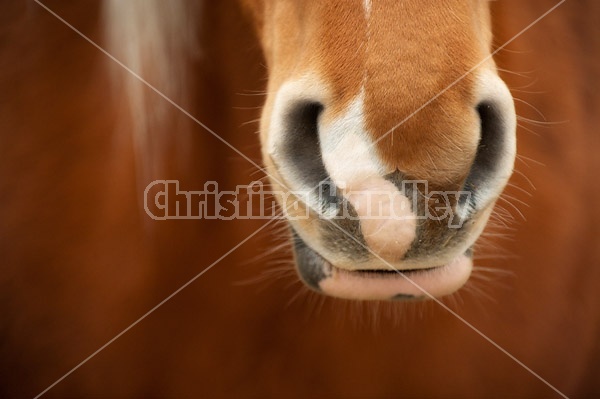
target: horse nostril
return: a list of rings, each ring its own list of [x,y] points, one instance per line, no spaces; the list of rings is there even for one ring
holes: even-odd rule
[[[320,148],[318,129],[318,119],[323,109],[323,105],[316,102],[302,102],[291,107],[285,117],[285,136],[280,150],[283,157],[292,169],[293,175],[300,181],[301,185],[309,187],[316,187],[321,182],[327,179],[328,175],[322,160]]]
[[[500,110],[491,102],[486,101],[479,104],[476,109],[480,119],[480,138],[474,161],[464,186],[465,190],[471,192],[476,193],[489,183],[500,171],[502,162],[501,159],[505,155],[506,145],[506,127],[501,115]]]

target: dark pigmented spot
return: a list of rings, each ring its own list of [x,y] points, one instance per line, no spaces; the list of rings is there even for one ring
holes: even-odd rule
[[[474,253],[473,247],[469,247],[465,252],[465,256],[469,257],[470,259],[473,255],[473,251]]]
[[[326,261],[306,244],[292,228],[292,231],[296,269],[301,279],[311,288],[317,291],[321,291],[318,283],[329,276],[325,269]]]
[[[395,295],[390,299],[393,301],[414,301],[412,302],[418,301],[422,301],[428,299],[428,297],[424,295],[422,295],[416,296],[418,295],[402,294],[403,293]]]
[[[400,301],[411,300],[415,299],[415,296],[410,294],[405,294],[399,293],[401,294],[397,294],[392,297],[391,300],[396,301]]]

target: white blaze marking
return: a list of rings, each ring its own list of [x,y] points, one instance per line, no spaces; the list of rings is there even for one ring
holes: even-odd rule
[[[346,198],[356,211],[360,219],[362,233],[369,247],[384,259],[395,261],[402,257],[414,239],[416,230],[416,220],[412,212],[410,201],[390,182],[383,177],[387,173],[384,166],[379,159],[364,126],[363,104],[364,90],[349,107],[347,113],[331,121],[323,120],[319,126],[319,133],[323,162],[328,173],[335,185],[341,188]]]
[[[371,0],[363,0],[363,6],[365,10],[366,16],[368,18],[370,17],[372,2]]]
[[[382,176],[385,172],[385,167],[380,161],[365,130],[363,112],[363,105],[364,91],[351,103],[347,112],[334,120],[320,123],[319,132],[323,162],[332,180],[341,188],[352,182],[369,178]]]

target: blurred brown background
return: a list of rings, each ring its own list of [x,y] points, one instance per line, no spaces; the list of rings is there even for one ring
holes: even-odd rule
[[[259,220],[152,221],[141,211],[141,190],[154,179],[178,179],[184,189],[196,190],[212,179],[224,190],[261,178],[263,174],[150,90],[33,1],[7,0],[1,4],[0,36],[0,396],[21,398],[38,394],[265,223]],[[45,397],[446,397],[450,398],[551,397],[560,396],[448,312],[433,303],[407,304],[357,304],[310,295],[296,279],[288,250],[270,251],[287,241],[286,227],[274,222],[48,392]],[[509,229],[493,229],[479,249],[481,269],[463,291],[445,301],[461,316],[569,397],[600,396],[600,253],[599,162],[600,4],[593,1],[568,1],[500,53],[496,59],[516,99],[520,119],[518,168],[501,206],[515,217]],[[197,35],[202,53],[190,55],[189,98],[173,93],[173,100],[258,163],[260,156],[255,119],[259,117],[266,77],[259,46],[234,0],[205,2]],[[557,2],[502,0],[493,4],[497,45],[501,45]],[[106,41],[100,1],[45,1],[48,6],[98,44]],[[141,155],[131,134],[136,127],[123,94],[125,85],[137,85],[148,97],[145,110],[151,122],[160,112],[164,123],[150,126],[150,141]],[[139,164],[153,164],[140,175]],[[508,240],[493,235],[509,232]]]

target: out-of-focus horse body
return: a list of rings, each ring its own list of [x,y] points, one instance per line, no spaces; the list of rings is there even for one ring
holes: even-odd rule
[[[469,69],[555,5],[552,1],[519,2],[503,1],[492,4],[493,46],[486,1],[386,2],[375,0],[334,2],[255,1],[183,2],[42,2],[73,27],[69,27],[34,1],[3,4],[0,49],[0,208],[1,308],[0,393],[7,397],[29,397],[38,394],[267,222],[263,220],[197,220],[153,221],[143,210],[142,190],[155,179],[175,179],[192,191],[213,180],[225,191],[258,178],[257,169],[184,113],[183,109],[258,164],[261,152],[273,185],[283,190],[310,187],[321,168],[310,155],[317,148],[329,179],[346,184],[339,196],[359,211],[359,224],[341,223],[359,243],[315,219],[293,223],[299,274],[314,288],[336,296],[386,300],[393,294],[418,295],[401,284],[350,285],[303,269],[300,253],[336,264],[339,274],[381,269],[386,264],[407,272],[460,260],[467,272],[450,285],[420,276],[427,290],[440,295],[456,290],[473,271],[463,290],[443,301],[462,317],[462,321],[435,302],[408,304],[374,302],[364,306],[307,292],[293,275],[262,261],[247,261],[269,248],[289,241],[285,224],[269,235],[269,225],[47,392],[47,396],[287,396],[546,397],[559,396],[542,379],[570,397],[586,397],[599,392],[600,264],[597,158],[600,67],[596,3],[567,1],[493,57],[511,90],[519,119],[517,170],[498,204],[497,216],[470,264],[470,251],[511,168],[510,98],[496,75],[491,58],[471,73]],[[396,179],[428,180],[439,190],[469,189],[481,201],[472,206],[471,230],[455,237],[430,222],[420,229],[408,224],[370,225],[360,213],[361,194],[373,188],[393,189],[398,180],[381,178],[397,172]],[[471,174],[481,143],[478,106],[492,99],[505,119],[497,164],[476,179]],[[309,153],[282,128],[290,119],[313,126],[316,114],[320,147],[308,147]],[[265,272],[272,269],[273,283],[235,285]],[[414,110],[453,83],[449,90],[395,129]],[[514,357],[508,356],[468,326],[466,321]],[[121,66],[71,28],[115,56]],[[248,123],[264,104],[260,125]],[[310,142],[310,128],[293,130]],[[437,242],[454,242],[441,252]],[[181,108],[170,103],[149,86],[157,89]]]

